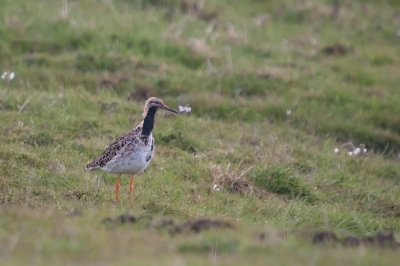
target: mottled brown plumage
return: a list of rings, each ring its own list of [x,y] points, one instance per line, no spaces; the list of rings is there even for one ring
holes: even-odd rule
[[[122,174],[127,174],[132,175],[130,187],[131,201],[133,201],[133,177],[145,169],[148,165],[153,157],[155,149],[154,140],[152,136],[152,132],[154,125],[154,116],[158,110],[162,109],[177,113],[179,113],[168,107],[159,99],[155,97],[151,97],[146,101],[143,116],[143,120],[136,128],[117,139],[108,147],[100,157],[86,165],[86,170],[101,170],[109,173],[118,174],[118,178],[115,185],[116,189],[116,199],[118,200],[119,179]]]
[[[141,125],[139,125],[139,126],[122,136],[116,140],[111,144],[109,146],[100,157],[96,159],[87,165],[86,168],[87,170],[91,170],[95,168],[100,168],[106,166],[106,164],[116,156],[118,152],[126,146],[126,145],[135,147],[139,147],[141,140],[139,137],[142,129]]]

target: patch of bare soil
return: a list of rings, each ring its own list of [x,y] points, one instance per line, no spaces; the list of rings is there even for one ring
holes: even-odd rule
[[[191,220],[187,221],[184,223],[175,227],[174,230],[175,233],[199,233],[202,231],[213,229],[218,229],[233,228],[233,225],[225,221],[220,220],[216,220],[203,218],[204,219]]]
[[[344,56],[353,51],[353,49],[343,44],[339,43],[334,43],[334,44],[326,46],[322,51],[325,55],[338,56]]]
[[[125,214],[122,214],[113,219],[114,218],[108,217],[104,218],[101,222],[104,224],[116,224],[114,225],[121,224],[134,224],[142,220],[150,220],[153,218],[150,216],[144,215],[136,217],[136,216],[127,213],[123,213]]]
[[[281,233],[280,232],[280,236],[284,238],[290,235],[294,235],[304,239],[310,240],[315,245],[325,246],[329,247],[340,245],[350,248],[355,247],[362,247],[360,246],[375,248],[383,248],[387,249],[400,250],[400,242],[396,241],[393,232],[377,232],[375,235],[360,237],[350,235],[342,237],[338,237],[334,232],[330,231],[315,231],[293,230]],[[258,236],[258,240],[262,241],[267,238],[267,234],[263,233]]]
[[[210,174],[212,178],[212,189],[216,191],[223,189],[225,189],[231,193],[243,194],[249,196],[254,195],[260,198],[263,198],[269,195],[268,191],[255,187],[251,182],[245,179],[242,180],[242,178],[248,171],[252,169],[252,167],[246,170],[241,173],[237,173],[229,169],[224,170],[219,166],[215,165],[211,165],[209,171],[210,169]]]
[[[306,230],[297,229],[293,230],[271,234],[267,233],[261,233],[256,236],[257,240],[261,243],[268,240],[271,237],[276,238],[276,236],[283,239],[289,236],[294,236],[303,240],[309,241],[314,245],[333,248],[338,246],[342,246],[348,248],[362,247],[377,248],[395,250],[400,250],[400,242],[395,239],[393,232],[378,232],[374,235],[359,237],[351,235],[343,236],[339,236],[332,231],[325,230],[321,231],[315,230]],[[102,223],[115,226],[130,224],[135,224],[140,221],[144,221],[145,228],[168,231],[171,235],[180,234],[196,234],[205,231],[212,230],[231,229],[236,228],[234,224],[227,221],[216,219],[202,218],[180,222],[170,219],[158,219],[148,215],[136,216],[126,213],[113,218],[107,217],[102,220]],[[80,212],[73,211],[66,216],[70,217],[81,216]]]
[[[147,220],[147,228],[154,228],[160,230],[166,230],[173,234],[182,233],[199,233],[203,231],[214,229],[218,229],[233,228],[234,226],[230,223],[225,221],[213,219],[202,218],[194,220],[188,220],[182,223],[179,223],[171,219],[166,219],[156,220],[149,216],[138,216],[138,217],[128,214],[122,214],[115,218],[106,217],[102,221],[102,223],[107,224],[113,224],[117,225],[122,224],[134,224],[141,220]]]

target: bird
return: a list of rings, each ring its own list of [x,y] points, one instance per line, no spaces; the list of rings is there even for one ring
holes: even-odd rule
[[[121,175],[131,175],[131,180],[129,186],[130,201],[133,205],[134,177],[145,169],[149,164],[153,157],[155,150],[155,145],[152,133],[155,121],[155,115],[158,110],[166,110],[178,114],[178,112],[166,106],[162,100],[156,97],[150,97],[146,102],[144,106],[143,119],[139,125],[129,132],[115,140],[103,153],[101,156],[86,165],[86,170],[101,170],[109,173],[118,175],[115,185],[115,198],[118,203],[119,199],[119,195],[120,179]]]

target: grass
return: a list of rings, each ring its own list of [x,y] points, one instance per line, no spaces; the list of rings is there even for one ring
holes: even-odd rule
[[[89,264],[109,263],[146,265],[160,263],[198,265],[210,264],[223,265],[262,264],[393,265],[397,253],[386,249],[315,246],[306,239],[293,236],[281,238],[278,233],[288,230],[332,230],[341,236],[350,235],[364,236],[387,230],[398,233],[400,209],[400,166],[398,162],[400,142],[400,96],[397,91],[400,58],[396,1],[381,2],[340,0],[338,14],[333,3],[327,0],[303,1],[205,1],[199,12],[187,10],[186,1],[54,1],[42,0],[37,2],[4,0],[0,13],[0,72],[14,71],[15,79],[0,79],[0,248],[2,265],[39,264]],[[162,113],[157,115],[154,133],[157,146],[154,160],[136,182],[135,206],[130,206],[127,193],[122,193],[120,203],[113,202],[114,176],[101,172],[87,173],[84,165],[101,154],[110,142],[140,123],[144,100],[149,96],[159,96],[168,106],[189,105],[192,109],[191,114],[175,116]],[[115,217],[125,212],[181,221],[204,217],[229,220],[235,228],[197,233],[176,235],[141,224],[108,226],[100,222],[106,217]],[[366,145],[368,153],[349,157],[342,144]],[[260,241],[256,236],[262,232],[268,232],[266,240]],[[264,22],[259,25],[254,20],[263,18]],[[216,181],[220,190],[212,189]],[[122,183],[127,190],[127,177]],[[75,211],[82,215],[70,217]]]

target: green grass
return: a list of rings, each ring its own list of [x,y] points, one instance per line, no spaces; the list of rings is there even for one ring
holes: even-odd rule
[[[8,70],[16,73],[14,80],[0,79],[0,260],[2,265],[19,265],[33,262],[40,265],[69,264],[91,265],[102,263],[146,265],[150,264],[185,265],[301,264],[306,265],[393,265],[397,254],[387,249],[330,247],[313,246],[310,241],[294,236],[286,238],[277,237],[281,231],[307,228],[314,230],[332,230],[342,236],[348,234],[363,236],[386,230],[398,233],[400,210],[400,116],[400,95],[398,91],[400,66],[397,1],[340,1],[340,12],[335,18],[332,0],[303,1],[205,1],[199,15],[185,13],[181,7],[185,1],[67,1],[68,11],[62,15],[63,1],[18,1],[4,0],[0,12],[0,74]],[[85,164],[101,154],[108,144],[140,123],[146,94],[161,97],[168,106],[189,105],[193,111],[188,115],[157,114],[155,127],[156,155],[149,167],[136,179],[135,206],[130,206],[127,191],[129,179],[124,177],[120,203],[113,202],[114,176],[101,172],[86,172]],[[100,222],[106,217],[114,217],[126,212],[182,221],[203,217],[230,220],[236,228],[191,234],[173,234],[144,225],[106,225]],[[368,153],[350,157],[342,147],[346,142],[366,146]],[[343,45],[346,54],[325,54],[325,48],[336,43]],[[240,184],[249,184],[254,193],[236,193]],[[253,20],[260,14],[267,14],[266,22],[258,26]],[[268,231],[267,240],[259,241],[256,235]],[[71,211],[79,211],[83,215],[68,219]],[[216,21],[207,20],[215,11]],[[222,190],[212,189],[216,181]]]

